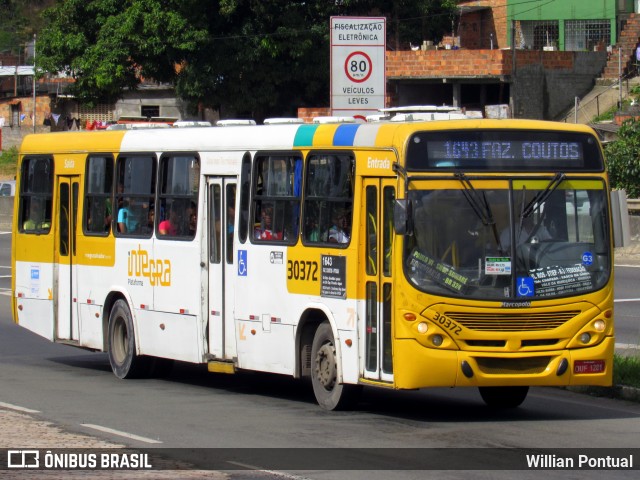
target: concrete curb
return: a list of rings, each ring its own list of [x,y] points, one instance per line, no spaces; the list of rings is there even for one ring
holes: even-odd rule
[[[0,440],[0,448],[15,449],[92,449],[120,451],[136,451],[136,447],[129,447],[123,444],[101,439],[98,435],[72,432],[57,424],[38,418],[37,414],[19,412],[7,407],[0,406]],[[224,473],[211,470],[197,470],[187,462],[164,458],[151,470],[37,470],[30,471],[20,470],[19,479],[65,478],[100,479],[110,480],[119,479],[147,479],[151,478],[160,480],[185,479],[210,479],[223,480],[229,477]],[[16,478],[15,471],[0,470],[0,478]]]
[[[562,388],[572,392],[594,396],[600,397],[604,397],[640,403],[640,389],[634,387],[623,385],[617,385],[610,387],[576,386],[572,387],[562,387]]]

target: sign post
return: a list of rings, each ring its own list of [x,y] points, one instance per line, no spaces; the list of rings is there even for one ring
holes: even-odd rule
[[[333,116],[351,116],[364,121],[367,115],[376,112],[385,106],[386,81],[385,77],[386,21],[385,17],[331,17],[331,111]]]

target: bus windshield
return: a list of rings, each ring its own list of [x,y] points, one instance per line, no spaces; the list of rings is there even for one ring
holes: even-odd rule
[[[414,286],[428,293],[454,297],[503,300],[512,299],[528,300],[554,298],[585,293],[604,287],[609,277],[610,241],[608,235],[607,198],[605,184],[600,180],[572,179],[563,175],[544,179],[493,180],[460,178],[456,181],[428,180],[413,183],[408,193],[413,234],[405,238],[404,259],[405,273]]]

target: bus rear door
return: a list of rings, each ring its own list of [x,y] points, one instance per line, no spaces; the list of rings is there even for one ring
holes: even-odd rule
[[[56,183],[57,193],[57,214],[53,215],[56,240],[54,264],[55,288],[57,288],[57,315],[55,332],[57,340],[79,341],[78,315],[76,237],[79,189],[80,176],[59,176]]]
[[[208,233],[208,332],[209,354],[218,359],[231,359],[236,356],[236,346],[233,305],[234,299],[234,291],[233,284],[236,272],[233,244],[235,229],[235,203],[237,179],[233,177],[208,177],[207,183]]]

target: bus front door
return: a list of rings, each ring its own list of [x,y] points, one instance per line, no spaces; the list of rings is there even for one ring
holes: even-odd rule
[[[209,177],[207,181],[208,239],[208,334],[209,353],[216,359],[225,360],[231,359],[236,356],[236,348],[233,305],[234,299],[234,291],[232,284],[236,274],[236,270],[233,243],[235,228],[235,201],[237,180],[233,177]]]
[[[365,378],[388,382],[393,382],[392,343],[392,261],[394,232],[393,227],[393,209],[395,198],[395,188],[393,179],[365,179],[363,197],[365,201],[364,218],[362,222],[365,227],[364,256],[363,261],[365,278],[365,299],[363,317],[365,321],[364,331],[365,353],[365,363],[364,374]]]
[[[55,273],[56,279],[54,288],[57,288],[57,294],[53,297],[58,299],[57,305],[56,328],[56,340],[79,341],[79,336],[77,290],[76,234],[79,187],[79,176],[66,176],[57,178],[57,203],[56,207],[57,213],[53,215],[56,238],[55,255],[54,261],[56,265]]]

